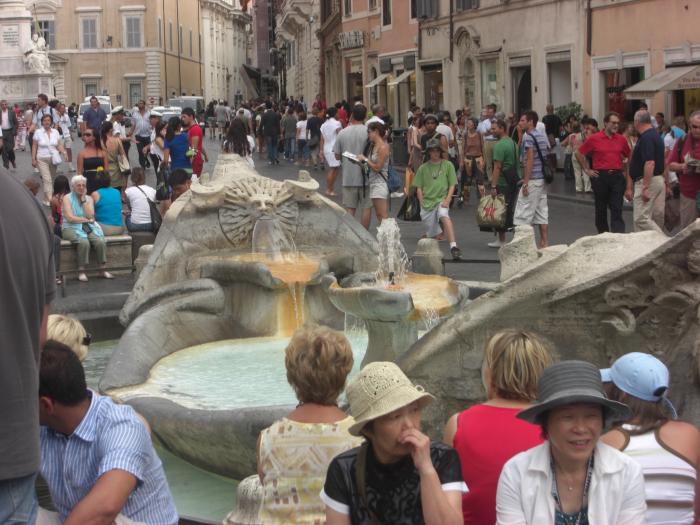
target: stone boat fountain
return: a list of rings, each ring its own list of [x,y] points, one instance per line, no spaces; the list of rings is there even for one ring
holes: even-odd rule
[[[385,275],[390,267],[403,283],[386,287],[382,280],[359,291],[360,295],[375,288],[397,306],[395,321],[378,328],[373,315],[378,303],[372,298],[367,315],[351,310],[368,321],[370,350],[366,333],[348,332],[358,370],[360,361],[383,358],[373,350],[383,333],[391,334],[393,357],[406,350],[416,340],[418,327],[425,328],[420,305],[426,289],[437,282],[446,295],[434,310],[437,317],[452,313],[466,296],[465,288],[443,277],[403,275],[407,258],[402,246],[388,245],[380,230],[380,244],[341,208],[315,191],[319,185],[303,170],[299,180],[275,181],[259,176],[236,155],[221,155],[213,175],[174,202],[152,247],[144,247],[137,262],[143,268],[120,317],[126,328],[101,380],[100,390],[133,406],[149,421],[154,434],[170,451],[207,470],[240,480],[255,472],[255,443],[260,430],[291,410],[296,401],[292,389],[286,384],[283,351],[292,332],[307,321],[344,330],[347,309],[338,309],[341,293],[349,297],[357,291],[349,288],[329,291],[332,282],[356,283],[368,275]],[[396,325],[406,326],[408,338],[396,339]]]

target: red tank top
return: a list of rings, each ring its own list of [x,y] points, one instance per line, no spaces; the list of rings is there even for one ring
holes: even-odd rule
[[[485,405],[475,405],[459,414],[453,446],[459,454],[463,477],[469,489],[468,493],[463,495],[462,509],[465,525],[494,525],[496,521],[496,494],[499,477],[504,464],[515,455],[542,443],[541,431],[539,427],[516,418],[516,414],[522,409],[515,408],[502,408]]]

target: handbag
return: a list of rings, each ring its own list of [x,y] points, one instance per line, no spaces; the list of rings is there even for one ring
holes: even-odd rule
[[[156,175],[157,179],[156,190],[156,199],[159,201],[166,200],[170,198],[170,190],[169,186],[170,170],[169,166],[164,166],[158,171]]]
[[[153,228],[153,232],[157,234],[162,224],[162,217],[156,203],[150,199],[142,189],[138,186],[136,186],[146,198],[148,202],[151,222]]]
[[[542,170],[545,183],[550,184],[554,181],[554,174],[550,164],[544,159],[536,137],[532,133],[527,133],[533,140],[542,166]]]
[[[128,158],[125,154],[120,153],[118,156],[118,164],[120,172],[124,175],[126,175],[130,174],[131,169],[130,168],[130,164]]]
[[[507,206],[503,195],[498,195],[494,197],[487,195],[480,199],[476,212],[477,226],[484,228],[502,229],[506,226],[507,212]]]
[[[399,192],[402,186],[401,179],[396,171],[393,166],[391,160],[388,165],[388,173],[387,182],[388,188],[390,193]]]
[[[415,190],[408,192],[397,215],[397,218],[406,221],[420,221],[421,219],[420,213],[421,209],[420,202],[417,195],[417,193]]]

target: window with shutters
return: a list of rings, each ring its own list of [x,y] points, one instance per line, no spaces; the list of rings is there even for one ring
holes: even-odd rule
[[[468,10],[478,9],[479,5],[479,0],[456,0],[456,7],[457,11],[461,11]]]
[[[391,25],[392,19],[392,15],[391,10],[392,6],[391,4],[391,0],[382,0],[382,25],[386,26]]]
[[[95,49],[98,47],[97,40],[97,17],[81,18],[81,33],[82,31],[81,40],[83,49]]]
[[[344,8],[344,15],[349,17],[352,13],[352,0],[344,0],[343,4]]]
[[[142,32],[141,28],[142,20],[141,16],[126,16],[124,20],[125,26],[125,40],[127,48],[142,48]]]
[[[50,49],[56,49],[55,30],[55,24],[53,20],[41,20],[37,22],[39,34],[45,39],[46,43]]]

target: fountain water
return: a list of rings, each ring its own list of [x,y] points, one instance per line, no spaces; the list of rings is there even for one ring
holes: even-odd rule
[[[410,261],[401,242],[401,233],[396,220],[392,218],[388,218],[383,220],[377,230],[377,238],[379,246],[378,263],[378,267],[376,273],[376,280],[378,284],[387,285],[402,285],[404,282],[410,267]]]

